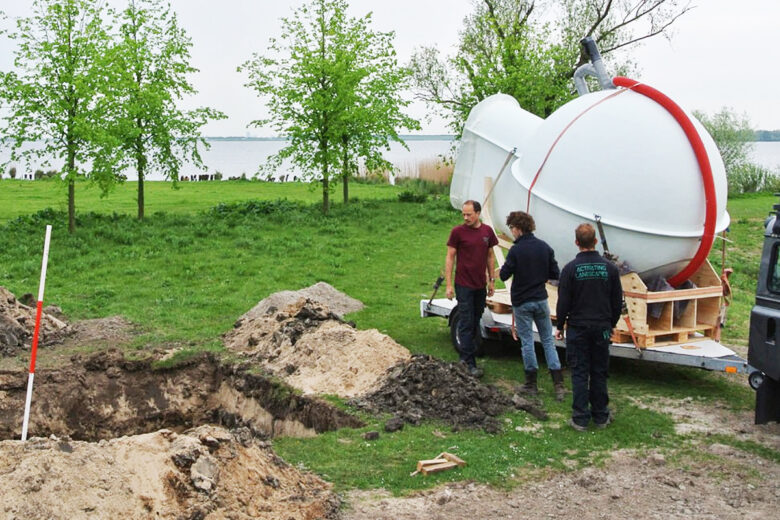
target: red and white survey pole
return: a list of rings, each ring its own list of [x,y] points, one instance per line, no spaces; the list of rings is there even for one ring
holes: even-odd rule
[[[50,240],[52,226],[47,224],[46,229],[40,281],[36,310],[36,316],[35,325],[31,348],[31,353],[29,374],[25,406],[21,440],[26,441],[27,437],[28,425],[31,402],[37,350],[39,337],[43,303],[46,274],[49,250]]]

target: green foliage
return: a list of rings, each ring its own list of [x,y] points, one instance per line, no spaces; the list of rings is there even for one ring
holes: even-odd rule
[[[397,134],[397,128],[417,129],[420,125],[400,112],[408,103],[399,96],[409,74],[398,66],[392,44],[393,33],[380,33],[369,30],[370,15],[360,18],[347,17],[347,2],[343,0],[313,0],[295,10],[292,17],[281,19],[281,37],[270,39],[268,56],[257,54],[238,69],[249,73],[249,86],[268,99],[269,118],[252,123],[258,126],[270,126],[289,139],[289,144],[270,159],[264,169],[274,171],[287,159],[302,171],[305,177],[322,183],[323,212],[328,213],[330,182],[338,176],[337,167],[342,167],[341,179],[346,182],[357,170],[357,158],[363,158],[369,167],[386,164],[381,155],[381,148],[389,148],[389,140],[401,141]]]
[[[421,203],[427,201],[428,197],[426,194],[408,190],[405,190],[398,194],[398,198],[399,202],[406,202]]]
[[[711,116],[699,111],[695,111],[694,115],[707,130],[714,140],[720,152],[726,171],[729,193],[736,194],[761,191],[774,191],[779,185],[776,176],[766,168],[750,161],[750,154],[755,134],[746,115],[739,116],[732,109],[724,107],[717,113]]]
[[[12,139],[12,160],[18,160],[20,156],[53,157],[64,160],[64,180],[68,186],[68,213],[69,231],[73,233],[75,224],[75,182],[81,176],[87,176],[100,187],[104,195],[117,182],[111,152],[113,142],[103,123],[108,109],[108,88],[111,82],[106,79],[107,66],[105,60],[110,42],[103,4],[82,0],[35,0],[32,6],[33,16],[17,20],[17,30],[8,36],[19,44],[14,53],[16,72],[4,72],[0,78],[0,97],[8,109],[3,116],[3,133]],[[42,146],[22,151],[22,145],[29,140],[41,142]],[[91,170],[85,171],[83,165],[91,162]]]
[[[188,76],[199,70],[189,65],[192,43],[178,23],[176,16],[161,0],[131,0],[120,16],[121,25],[111,55],[114,77],[112,82],[114,110],[111,126],[120,145],[117,149],[121,167],[135,167],[138,177],[138,219],[144,218],[144,180],[149,168],[154,168],[166,178],[176,182],[183,159],[187,158],[195,165],[203,168],[198,146],[209,147],[200,134],[200,128],[211,119],[220,119],[227,116],[208,107],[187,111],[177,108],[177,102],[185,96],[194,95],[196,91],[188,80]]]
[[[576,95],[571,80],[576,69],[587,62],[578,42],[585,36],[593,37],[605,58],[611,60],[611,68],[624,74],[633,66],[622,52],[629,46],[649,37],[666,33],[669,26],[692,7],[680,0],[641,0],[637,2],[614,2],[610,0],[551,0],[544,2],[525,0],[475,0],[473,13],[465,19],[457,52],[454,57],[441,58],[436,47],[419,48],[411,61],[416,97],[434,106],[449,120],[452,131],[459,135],[468,113],[475,104],[489,96],[501,92],[515,97],[524,109],[544,118]]]

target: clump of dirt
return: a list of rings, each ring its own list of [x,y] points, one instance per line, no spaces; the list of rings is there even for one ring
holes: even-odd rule
[[[422,419],[441,419],[455,428],[470,427],[481,427],[491,433],[500,431],[500,424],[496,417],[512,406],[528,411],[538,418],[546,418],[546,413],[536,405],[518,396],[510,397],[493,386],[483,384],[470,375],[463,364],[446,362],[426,355],[414,355],[409,362],[402,362],[390,369],[382,386],[364,397],[352,400],[351,404],[372,412],[388,412],[408,423],[418,425]]]
[[[348,324],[325,303],[306,297],[291,298],[287,292],[273,294],[262,301],[238,320],[234,329],[225,335],[224,342],[228,349],[240,352],[258,362],[265,368],[305,394],[333,394],[345,397],[360,395],[376,385],[387,369],[399,361],[410,359],[410,352],[389,337],[373,329],[361,331]],[[343,297],[331,298],[340,310],[344,309]]]
[[[0,487],[3,491],[0,517],[12,519],[48,519],[52,520],[80,518],[171,519],[292,519],[337,518],[339,503],[329,484],[311,474],[303,473],[276,456],[268,443],[256,440],[245,428],[230,431],[214,426],[202,426],[181,434],[168,430],[92,443],[60,438],[34,438],[27,442],[15,441],[0,441]]]
[[[35,326],[36,308],[24,304],[16,299],[14,294],[0,286],[0,356],[13,356],[25,347],[29,349],[31,344]],[[39,339],[39,345],[43,346],[58,342],[72,332],[65,322],[46,312],[42,312]]]

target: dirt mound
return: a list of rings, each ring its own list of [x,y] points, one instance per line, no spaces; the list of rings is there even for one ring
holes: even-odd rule
[[[275,455],[268,444],[254,439],[246,429],[230,431],[214,426],[203,426],[181,434],[166,430],[94,443],[55,438],[0,442],[0,487],[3,491],[3,502],[0,506],[0,517],[49,520],[86,518],[163,519],[297,519],[336,518],[339,502],[327,483],[313,475],[302,473]]]
[[[360,395],[372,388],[388,369],[399,361],[410,359],[409,351],[385,335],[375,330],[360,331],[347,324],[326,305],[307,298],[298,298],[284,306],[277,306],[287,301],[276,292],[239,319],[234,330],[225,335],[224,342],[227,348],[251,357],[265,368],[306,394],[334,394],[345,397]]]
[[[30,348],[34,331],[36,314],[36,308],[22,304],[10,291],[0,286],[0,356],[12,356],[25,347]],[[67,324],[59,319],[45,312],[42,312],[39,345],[45,346],[59,341],[71,332]]]
[[[346,314],[361,310],[364,306],[362,302],[350,297],[324,282],[318,283],[297,291],[281,291],[273,294],[262,300],[242,317],[248,319],[265,316],[303,300],[307,299],[326,307],[335,314],[342,317]]]
[[[379,389],[362,398],[352,400],[351,404],[372,412],[391,412],[404,421],[415,425],[424,419],[440,419],[456,428],[465,427],[481,427],[490,432],[497,432],[501,427],[496,417],[512,406],[525,410],[540,418],[546,418],[545,412],[533,404],[517,396],[511,397],[492,386],[483,384],[470,375],[463,364],[445,362],[426,355],[416,355],[408,362],[400,363],[390,370],[385,381]]]

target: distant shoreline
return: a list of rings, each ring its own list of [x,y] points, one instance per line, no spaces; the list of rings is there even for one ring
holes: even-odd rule
[[[229,136],[207,136],[203,138],[208,141],[287,141],[288,137],[251,137]],[[404,141],[438,141],[447,140],[451,141],[455,139],[456,135],[444,134],[418,135],[408,135],[398,135]]]

